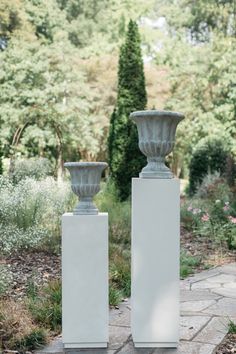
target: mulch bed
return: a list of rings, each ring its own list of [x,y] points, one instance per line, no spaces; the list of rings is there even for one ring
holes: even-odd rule
[[[51,280],[61,278],[61,256],[50,254],[46,252],[36,252],[22,251],[24,252],[0,259],[0,263],[8,265],[13,277],[12,281],[12,285],[8,291],[6,296],[17,301],[22,299],[26,296],[28,283],[32,282],[38,286],[46,285]],[[181,227],[181,248],[189,254],[193,256],[197,256],[202,258],[201,264],[196,267],[195,271],[197,272],[206,268],[206,266],[216,266],[236,261],[236,251],[229,251],[226,246],[222,249],[216,248],[214,244],[208,239],[200,236],[194,235]],[[229,354],[236,353],[236,334],[228,334],[220,345],[216,349],[215,354]]]
[[[214,353],[217,354],[229,354],[236,353],[236,334],[228,334],[223,341],[217,348]]]
[[[20,253],[16,254],[0,259],[0,263],[8,265],[13,277],[12,281],[12,285],[8,291],[6,296],[16,299],[22,298],[26,295],[27,287],[30,281],[39,286],[46,284],[51,280],[61,278],[61,256],[50,254],[46,252],[35,252],[23,251]],[[206,268],[206,266],[216,266],[236,261],[236,251],[229,251],[226,246],[223,250],[216,248],[209,238],[205,238],[201,236],[194,235],[182,227],[181,228],[181,249],[185,250],[187,253],[193,256],[201,257],[202,261],[195,269],[196,272],[200,271]]]
[[[12,255],[8,257],[0,259],[0,263],[8,265],[10,271],[12,275],[12,280],[11,285],[7,292],[6,296],[16,300],[20,300],[26,295],[28,283],[33,282],[37,286],[41,286],[47,284],[51,280],[60,278],[61,274],[61,257],[56,255],[45,253],[47,252],[30,252],[24,251],[19,254]]]
[[[181,227],[181,236],[180,241],[182,250],[186,251],[186,253],[192,256],[200,257],[202,261],[195,269],[196,272],[204,270],[206,267],[213,267],[229,263],[236,261],[236,250],[229,250],[226,244],[221,247],[215,245],[208,237],[195,235],[188,231],[183,227]]]

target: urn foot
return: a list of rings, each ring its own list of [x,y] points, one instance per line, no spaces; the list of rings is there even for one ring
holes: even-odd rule
[[[80,199],[79,203],[73,211],[73,214],[76,215],[96,215],[98,214],[98,210],[92,201],[92,198],[82,198],[84,199]]]
[[[165,165],[164,160],[165,159],[156,158],[158,159],[152,160],[148,159],[148,164],[144,167],[139,175],[140,178],[147,178],[166,179],[170,179],[174,177],[174,176],[170,169]]]

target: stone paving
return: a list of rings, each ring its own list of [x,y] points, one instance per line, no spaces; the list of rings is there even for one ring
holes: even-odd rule
[[[79,353],[90,354],[163,354],[167,353],[180,354],[212,354],[217,346],[223,339],[227,332],[227,326],[230,319],[236,322],[236,263],[221,266],[201,273],[180,281],[181,297],[181,302],[180,307],[181,311],[180,326],[180,342],[177,349],[157,349],[153,348],[143,349],[135,349],[133,345],[130,326],[130,304],[129,300],[120,304],[119,309],[114,309],[110,310],[110,325],[109,329],[110,339],[108,349],[78,350],[67,350],[66,353],[71,354]],[[38,354],[64,354],[61,338],[59,337],[43,350],[36,353]]]

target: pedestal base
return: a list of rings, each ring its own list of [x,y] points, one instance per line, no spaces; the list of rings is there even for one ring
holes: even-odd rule
[[[134,178],[132,181],[132,274],[131,305],[132,309],[131,314],[131,329],[135,347],[176,347],[179,339],[179,231],[180,227],[179,218],[179,181],[176,179],[142,179]]]
[[[105,212],[97,215],[74,215],[71,213],[63,214],[62,221],[62,340],[65,348],[96,348],[107,347],[108,339],[108,318],[109,314],[108,293],[108,216]]]
[[[107,342],[102,342],[94,343],[89,342],[85,343],[64,343],[64,349],[73,349],[90,348],[107,348],[108,344]]]
[[[170,342],[135,342],[134,345],[137,348],[177,348],[178,344],[177,342],[172,343]]]

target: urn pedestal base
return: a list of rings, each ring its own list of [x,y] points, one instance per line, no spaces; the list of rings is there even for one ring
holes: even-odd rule
[[[132,264],[131,305],[132,309],[131,314],[131,329],[135,347],[177,347],[179,339],[179,234],[180,230],[179,213],[180,196],[179,187],[179,181],[176,179],[142,179],[134,178],[132,181]]]
[[[62,340],[65,348],[96,348],[107,347],[108,339],[108,318],[109,314],[108,295],[108,213],[101,213],[97,215],[74,215],[71,213],[67,213],[62,216]]]

